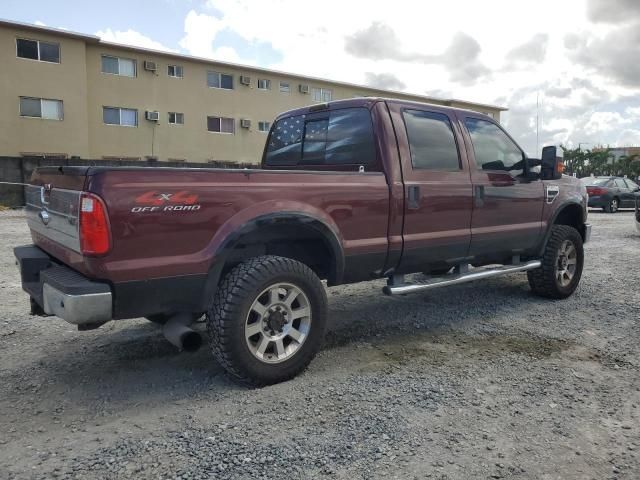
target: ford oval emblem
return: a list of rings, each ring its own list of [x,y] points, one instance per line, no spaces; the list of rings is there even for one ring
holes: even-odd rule
[[[43,210],[39,212],[39,216],[42,221],[45,224],[43,225],[48,225],[49,222],[51,217],[50,217],[49,213],[45,210]]]

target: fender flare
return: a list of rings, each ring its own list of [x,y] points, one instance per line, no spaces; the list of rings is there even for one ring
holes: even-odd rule
[[[344,275],[345,261],[344,252],[338,234],[331,227],[321,220],[305,212],[288,211],[260,215],[243,224],[240,228],[233,231],[224,238],[215,251],[212,264],[209,270],[203,293],[203,305],[208,305],[218,284],[228,257],[242,237],[266,227],[276,225],[297,225],[312,229],[320,234],[326,245],[332,253],[333,261],[329,272],[328,285],[335,285],[340,284]]]
[[[545,249],[548,241],[550,237],[552,228],[560,214],[568,207],[575,206],[579,207],[581,211],[584,211],[582,204],[578,202],[573,200],[569,200],[564,202],[557,207],[553,214],[550,218],[547,224],[547,228],[542,241],[540,247],[537,252],[539,256],[543,255]],[[583,214],[579,219],[582,226],[582,230],[584,230],[585,219]],[[584,231],[579,231],[580,235],[584,238]]]

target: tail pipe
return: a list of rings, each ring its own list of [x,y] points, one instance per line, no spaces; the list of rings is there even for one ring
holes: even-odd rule
[[[189,352],[195,352],[202,346],[202,335],[189,327],[193,320],[193,314],[175,314],[163,325],[163,333],[166,339],[181,350]]]

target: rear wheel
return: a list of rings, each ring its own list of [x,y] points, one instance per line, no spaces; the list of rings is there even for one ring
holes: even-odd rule
[[[583,267],[584,257],[582,238],[575,228],[563,225],[554,225],[543,255],[541,267],[535,270],[528,271],[528,281],[534,293],[543,297],[561,299],[570,296],[576,289],[581,277]]]
[[[309,267],[292,259],[274,256],[263,256],[251,259],[237,266],[227,274],[219,286],[207,315],[207,325],[213,354],[231,376],[243,383],[258,386],[276,383],[290,379],[302,371],[310,362],[320,348],[326,325],[326,294],[322,283]]]
[[[619,200],[616,198],[612,198],[608,205],[604,207],[604,211],[608,213],[615,213],[618,211],[619,205]]]

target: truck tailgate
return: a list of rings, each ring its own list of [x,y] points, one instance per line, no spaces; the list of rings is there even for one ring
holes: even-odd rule
[[[80,254],[79,221],[79,209],[80,197],[85,183],[87,167],[46,167],[37,169],[31,179],[32,184],[26,187],[25,192],[27,221],[35,243],[54,254],[51,250],[54,244],[57,251],[56,256],[60,256],[60,252],[72,252],[76,254]]]
[[[78,226],[78,210],[81,192],[46,186],[39,186],[31,185],[26,187],[26,214],[29,227],[32,231],[76,252],[80,252],[80,246]]]

